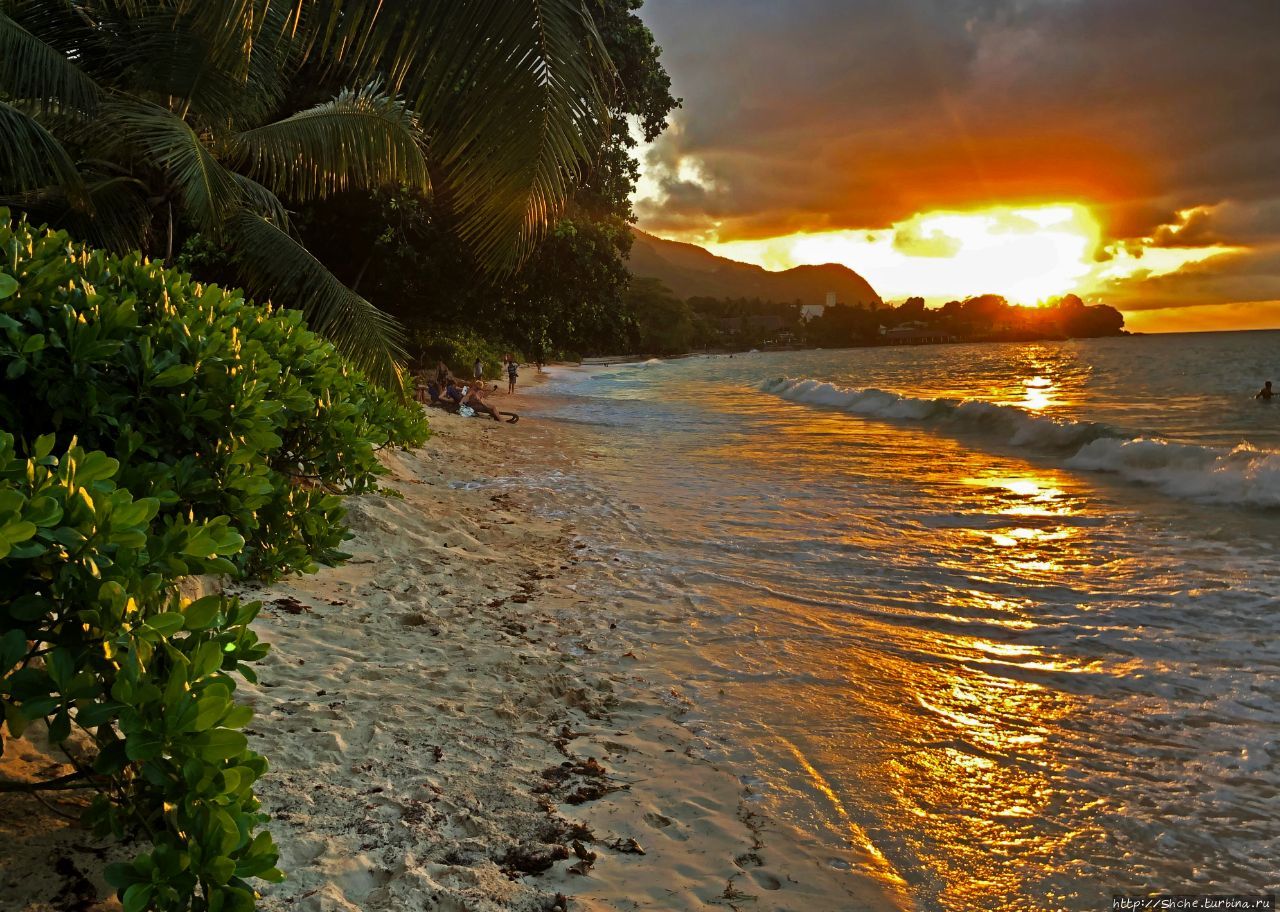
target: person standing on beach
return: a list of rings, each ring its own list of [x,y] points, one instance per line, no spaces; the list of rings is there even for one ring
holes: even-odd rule
[[[508,394],[514,394],[516,388],[518,369],[518,363],[514,356],[508,356],[506,360],[507,364],[507,371],[509,383]]]
[[[484,378],[484,367],[482,359],[477,357],[473,366],[473,377],[477,385],[482,385]]]

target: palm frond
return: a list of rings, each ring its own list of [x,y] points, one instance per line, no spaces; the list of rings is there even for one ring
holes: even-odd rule
[[[285,68],[288,46],[282,39],[255,42],[256,27],[250,14],[242,19],[231,18],[232,26],[221,28],[225,15],[209,16],[200,10],[225,12],[226,0],[210,0],[208,7],[181,15],[168,6],[112,22],[105,53],[118,71],[118,85],[132,95],[158,103],[206,125],[220,128],[253,123],[271,115],[285,94]]]
[[[232,172],[233,177],[239,186],[243,206],[250,211],[259,215],[285,231],[289,231],[289,216],[281,201],[274,193],[264,186],[244,175]]]
[[[352,187],[370,188],[392,184],[404,184],[416,190],[429,190],[430,182],[417,122],[403,102],[372,87],[354,91],[344,91],[335,98],[277,122],[233,135],[227,143],[232,161],[254,178],[294,201],[318,198]]]
[[[79,202],[84,198],[83,181],[71,157],[59,141],[31,115],[12,105],[0,101],[0,192],[15,193],[53,185],[63,190],[70,199]]]
[[[258,215],[242,210],[229,227],[229,236],[237,255],[235,262],[252,294],[273,300],[277,304],[302,310],[311,329],[327,338],[358,367],[374,380],[402,393],[404,389],[400,363],[404,358],[401,329],[394,319],[345,286],[303,247],[286,233]]]
[[[188,123],[165,108],[141,101],[120,99],[104,103],[100,125],[123,142],[137,149],[147,160],[163,170],[182,198],[187,216],[203,230],[218,237],[226,218],[241,208],[241,187],[233,173],[221,165]]]
[[[581,0],[296,0],[292,24],[302,56],[323,58],[362,79],[385,74],[389,90],[403,95],[418,114],[431,141],[431,159],[461,216],[461,231],[485,263],[508,270],[520,261],[564,203],[582,163],[597,156],[608,135],[612,64]]]
[[[582,165],[595,157],[604,146],[609,131],[608,82],[611,64],[589,15],[578,0],[532,0],[522,3],[462,3],[458,22],[441,21],[440,47],[452,52],[442,76],[456,80],[420,103],[432,114],[426,125],[443,182],[460,214],[460,232],[487,264],[510,271],[526,256],[571,193]],[[476,36],[468,30],[469,19],[481,6],[487,14]]]
[[[88,205],[76,205],[61,187],[48,187],[0,197],[0,204],[28,212],[32,220],[56,224],[93,245],[121,253],[145,247],[150,233],[152,212],[147,200],[147,186],[132,177],[86,175],[84,189]]]
[[[54,107],[91,111],[102,93],[96,83],[60,51],[52,47],[0,11],[0,86],[9,98],[33,102],[42,107]]]

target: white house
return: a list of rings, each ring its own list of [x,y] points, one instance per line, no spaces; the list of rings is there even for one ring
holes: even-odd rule
[[[801,321],[806,323],[811,320],[822,316],[828,306],[835,306],[832,304],[806,304],[801,306],[801,310],[800,317]],[[833,295],[828,295],[829,300]]]

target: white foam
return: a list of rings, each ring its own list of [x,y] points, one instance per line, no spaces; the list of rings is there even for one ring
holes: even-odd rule
[[[760,388],[786,400],[883,420],[919,422],[956,433],[987,436],[1004,445],[1038,450],[1058,456],[1065,467],[1114,474],[1133,482],[1154,487],[1172,496],[1191,500],[1269,508],[1280,507],[1280,454],[1243,445],[1230,449],[1176,443],[1148,437],[1129,438],[1105,425],[1037,415],[1016,407],[975,400],[915,398],[877,389],[847,388],[814,379],[780,379],[765,382]]]
[[[1131,481],[1155,487],[1172,496],[1198,501],[1247,505],[1270,508],[1280,507],[1280,454],[1255,448],[1246,444],[1230,449],[1181,444],[1150,438],[1123,439],[1111,438],[1092,441],[1065,462],[1068,467],[1113,473]]]

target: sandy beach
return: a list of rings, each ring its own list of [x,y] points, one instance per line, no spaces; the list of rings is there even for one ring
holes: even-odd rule
[[[893,903],[872,881],[826,865],[795,837],[752,812],[736,773],[702,759],[681,719],[687,708],[678,695],[651,682],[647,644],[623,641],[614,622],[626,606],[595,603],[574,592],[591,565],[575,532],[571,504],[544,517],[510,486],[497,493],[485,483],[517,459],[531,431],[545,447],[562,445],[555,428],[530,421],[517,426],[432,413],[434,437],[419,451],[386,454],[388,496],[366,496],[349,501],[352,561],[341,567],[241,594],[265,602],[257,627],[273,651],[259,666],[260,685],[241,685],[256,714],[248,730],[252,746],[272,761],[260,791],[289,879],[265,890],[261,908],[270,912],[383,910],[726,909],[828,910],[881,909]],[[99,869],[123,852],[94,842],[63,814],[75,812],[75,800],[57,792],[47,805],[17,794],[0,799],[0,841],[11,847],[0,861],[0,907],[28,912],[112,909]],[[4,758],[6,776],[32,778],[56,771],[34,733],[10,743]]]

